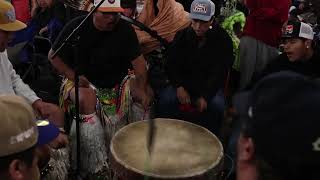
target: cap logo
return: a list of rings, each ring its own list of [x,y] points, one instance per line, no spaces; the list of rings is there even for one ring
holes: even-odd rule
[[[10,137],[10,144],[14,144],[19,143],[30,137],[31,137],[32,133],[33,135],[35,131],[33,126],[32,128],[31,126],[31,128],[15,136]]]
[[[293,25],[287,25],[286,28],[286,34],[290,34],[293,33],[293,29],[294,29]]]
[[[197,2],[193,8],[193,12],[197,13],[206,14],[207,12],[207,8],[206,4],[198,3]]]
[[[111,4],[114,4],[115,2],[115,0],[109,0],[107,1]]]
[[[39,120],[36,122],[37,126],[48,126],[49,125],[49,121],[45,120]]]
[[[8,10],[5,14],[5,15],[7,18],[9,22],[13,22],[16,21],[15,13],[14,9],[12,9]]]
[[[313,144],[313,151],[320,152],[320,138],[318,138]]]

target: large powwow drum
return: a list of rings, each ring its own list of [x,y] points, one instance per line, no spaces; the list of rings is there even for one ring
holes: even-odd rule
[[[223,148],[221,143],[216,136],[206,129],[191,123],[183,121],[170,119],[155,119],[155,132],[152,151],[149,154],[147,147],[148,132],[149,130],[148,121],[141,121],[130,124],[119,130],[112,139],[110,147],[112,157],[111,158],[112,169],[117,177],[122,180],[153,179],[176,179],[185,180],[189,179],[198,180],[214,180],[218,179],[222,164],[223,158]]]

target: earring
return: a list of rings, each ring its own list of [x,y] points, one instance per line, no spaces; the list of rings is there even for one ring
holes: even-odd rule
[[[212,29],[212,26],[209,26],[209,29]]]
[[[305,47],[308,49],[309,47],[310,46]]]

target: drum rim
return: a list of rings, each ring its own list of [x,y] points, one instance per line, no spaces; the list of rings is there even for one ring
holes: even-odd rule
[[[148,172],[145,172],[130,166],[126,165],[123,160],[120,159],[115,152],[114,147],[114,141],[115,137],[123,131],[132,126],[139,123],[147,122],[149,120],[143,120],[135,122],[123,127],[115,133],[115,134],[112,138],[110,145],[110,150],[111,154],[116,161],[118,163],[122,166],[129,170],[130,170],[143,176],[148,176],[154,178],[166,178],[170,179],[175,178],[187,178],[194,177],[205,174],[208,170],[214,169],[215,167],[219,167],[219,164],[222,163],[223,158],[224,154],[224,150],[223,146],[221,142],[217,136],[207,129],[203,127],[193,123],[188,122],[183,120],[166,118],[156,118],[153,120],[158,121],[176,121],[185,123],[193,125],[198,127],[204,130],[214,137],[217,140],[221,150],[217,157],[217,161],[213,162],[206,170],[203,170],[186,175],[171,176],[169,175],[160,175]]]

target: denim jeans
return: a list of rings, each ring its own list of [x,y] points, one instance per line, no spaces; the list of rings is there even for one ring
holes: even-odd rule
[[[220,130],[224,116],[225,104],[225,100],[224,95],[222,90],[219,90],[215,96],[207,101],[208,102],[208,106],[206,111],[201,113],[197,112],[193,113],[184,112],[179,109],[180,104],[178,100],[176,90],[173,86],[169,86],[169,87],[162,89],[159,94],[159,98],[156,104],[156,111],[155,116],[161,118],[169,118],[185,120],[197,124],[206,128],[212,132],[219,137]]]

